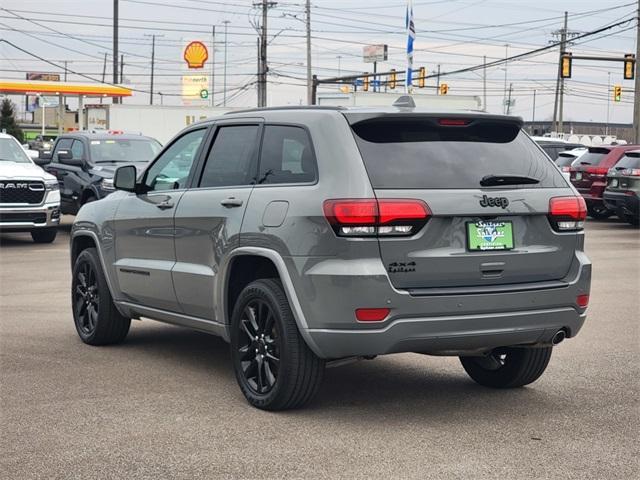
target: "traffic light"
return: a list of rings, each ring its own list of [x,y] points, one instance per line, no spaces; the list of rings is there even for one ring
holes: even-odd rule
[[[441,85],[440,83],[439,91],[440,95],[445,95],[447,94],[449,89],[448,84],[444,83],[442,83]]]
[[[561,78],[571,78],[572,68],[572,54],[567,52],[563,52],[561,59]]]
[[[625,54],[624,67],[624,80],[633,80],[635,76],[635,63],[636,59],[634,54]]]
[[[363,74],[365,75],[363,79],[363,91],[368,91],[370,82],[368,75],[368,71]]]
[[[418,84],[419,88],[424,88],[426,84],[426,68],[424,67],[420,67],[419,69],[419,73]]]
[[[395,89],[397,85],[397,74],[395,69],[391,69],[391,72],[388,85],[390,89]]]
[[[615,103],[616,102],[620,102],[621,100],[622,87],[619,85],[615,85],[614,87],[614,91],[613,95]]]

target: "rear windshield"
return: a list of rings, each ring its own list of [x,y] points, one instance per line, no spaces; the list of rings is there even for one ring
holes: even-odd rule
[[[636,169],[640,168],[640,155],[634,154],[628,154],[622,158],[615,166],[615,170],[630,169]]]
[[[599,165],[602,160],[609,154],[609,150],[602,148],[589,148],[587,152],[579,158],[578,165],[590,165],[595,166]]]
[[[480,188],[480,180],[487,175],[527,176],[539,179],[539,184],[515,185],[509,188],[538,188],[565,187],[566,183],[557,169],[533,141],[515,124],[484,121],[476,121],[467,126],[441,126],[433,119],[382,119],[364,121],[351,125],[368,173],[374,188],[389,189],[436,189],[443,188],[469,189]]]
[[[576,159],[576,155],[568,154],[563,154],[561,153],[555,161],[556,165],[560,166],[561,167],[566,166],[570,166]]]
[[[93,162],[148,162],[152,160],[161,149],[160,145],[157,141],[149,139],[109,139],[105,140],[90,140],[91,158]]]

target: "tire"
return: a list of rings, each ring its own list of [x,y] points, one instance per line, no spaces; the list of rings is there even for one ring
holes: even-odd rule
[[[122,342],[125,338],[129,330],[131,320],[122,316],[114,305],[98,255],[96,248],[87,248],[80,253],[73,266],[72,289],[72,311],[77,332],[83,342],[90,345],[104,345]]]
[[[82,206],[88,203],[90,203],[96,201],[97,199],[96,195],[92,193],[89,193],[85,198],[81,205]]]
[[[244,396],[252,406],[265,410],[282,410],[298,408],[309,402],[318,390],[322,381],[325,362],[316,356],[308,347],[299,332],[281,283],[274,279],[262,279],[249,284],[240,294],[233,310],[230,328],[232,360],[237,381]]]
[[[603,205],[598,205],[596,206],[588,207],[588,213],[591,218],[598,220],[606,219],[612,216],[613,212],[609,210]]]
[[[55,239],[57,235],[57,228],[53,227],[54,228],[44,228],[30,231],[33,241],[36,243],[52,243]]]
[[[634,226],[639,226],[640,224],[640,216],[636,215],[626,214],[622,217],[624,221]]]
[[[459,357],[462,365],[469,376],[476,382],[481,385],[494,388],[515,388],[529,384],[537,380],[544,372],[549,362],[553,347],[531,348],[524,348],[506,347],[494,350],[488,357]]]

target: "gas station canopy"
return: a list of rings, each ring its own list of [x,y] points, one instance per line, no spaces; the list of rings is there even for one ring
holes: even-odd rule
[[[49,95],[77,96],[94,97],[126,97],[132,95],[132,91],[127,88],[115,85],[92,83],[75,83],[48,81],[44,81],[4,79],[0,79],[0,93],[11,94],[29,94],[34,95],[38,94]]]
[[[14,79],[0,79],[0,94],[13,94],[58,96],[60,100],[58,106],[58,114],[60,119],[64,118],[64,112],[65,106],[64,97],[76,96],[78,100],[78,126],[81,131],[83,128],[83,99],[86,97],[127,97],[132,95],[132,90],[127,88],[116,85],[93,83],[73,83],[53,81],[18,80]],[[58,132],[62,134],[62,121],[58,121]],[[44,133],[44,111],[43,113],[43,135]]]

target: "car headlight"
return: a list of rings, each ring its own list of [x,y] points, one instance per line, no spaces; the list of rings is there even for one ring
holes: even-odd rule
[[[48,191],[54,191],[59,190],[59,184],[57,180],[46,180],[45,183],[45,189]]]
[[[101,188],[104,190],[115,190],[114,183],[112,178],[103,178],[101,182]]]

